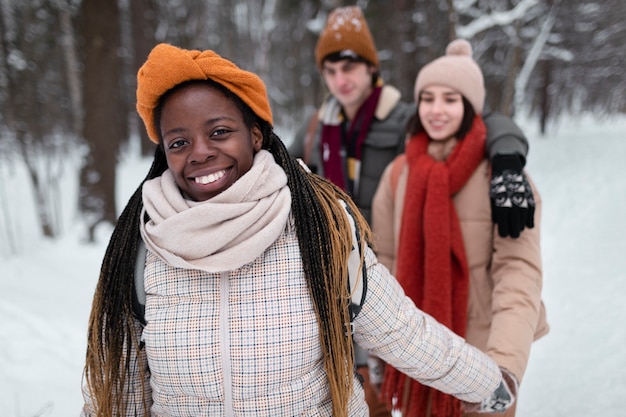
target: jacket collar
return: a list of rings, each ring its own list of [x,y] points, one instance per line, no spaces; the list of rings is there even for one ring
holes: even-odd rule
[[[398,103],[400,101],[401,95],[400,91],[394,87],[386,84],[382,88],[381,94],[374,114],[377,120],[385,120]],[[341,106],[334,96],[329,96],[323,103],[318,112],[318,118],[323,124],[330,125],[338,125],[341,121]]]

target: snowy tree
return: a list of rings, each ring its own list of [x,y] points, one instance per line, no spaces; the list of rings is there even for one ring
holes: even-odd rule
[[[28,166],[43,235],[56,236],[61,229],[56,212],[60,202],[55,199],[55,179],[64,167],[63,155],[69,146],[85,148],[79,206],[92,232],[99,223],[116,221],[115,170],[120,150],[133,138],[142,144],[144,154],[151,153],[155,146],[147,140],[144,129],[135,112],[136,72],[156,42],[167,42],[189,49],[211,49],[243,68],[258,73],[266,83],[277,129],[286,142],[322,101],[327,92],[314,61],[314,46],[330,11],[336,7],[357,4],[363,9],[378,48],[382,79],[402,91],[404,101],[412,100],[415,77],[422,66],[443,54],[448,43],[459,36],[471,41],[475,58],[484,72],[489,107],[507,114],[529,110],[545,129],[562,114],[588,112],[607,114],[626,111],[626,47],[626,2],[615,0],[399,0],[384,1],[368,0],[211,0],[179,1],[157,0],[33,0],[28,2],[0,0],[0,176],[9,175],[11,164],[18,159]],[[2,203],[12,196],[4,184],[0,188],[0,225],[5,225],[1,237],[19,235]]]
[[[540,58],[541,67],[529,80],[529,84],[525,93],[532,105],[533,114],[537,115],[544,126],[551,119],[555,119],[564,113],[593,112],[597,114],[608,114],[626,111],[626,78],[623,73],[626,66],[626,3],[619,0],[610,0],[602,2],[584,1],[568,2],[568,7],[561,7],[555,20],[554,27]]]
[[[120,144],[127,136],[126,109],[122,99],[122,78],[121,71],[123,63],[119,54],[120,44],[120,23],[119,8],[116,1],[82,0],[79,25],[81,36],[84,67],[82,81],[85,112],[83,127],[83,136],[88,149],[80,175],[80,208],[86,222],[89,241],[93,240],[95,229],[102,222],[115,223],[117,219],[117,211],[115,194],[117,157]]]
[[[0,4],[0,124],[0,164],[7,166],[19,159],[27,168],[42,234],[51,237],[57,236],[60,231],[59,212],[61,203],[58,199],[59,176],[64,166],[64,155],[69,145],[75,142],[75,117],[72,97],[67,94],[72,90],[67,71],[62,70],[68,64],[63,43],[64,38],[58,28],[64,28],[62,15],[71,12],[61,2],[53,3],[42,0],[27,2],[4,0]],[[7,210],[2,211],[9,235],[17,236],[10,231],[18,226],[6,218]],[[10,191],[2,187],[0,196],[4,202],[11,197]],[[1,170],[0,174],[5,175],[7,171]],[[4,182],[5,178],[0,178],[0,182]]]

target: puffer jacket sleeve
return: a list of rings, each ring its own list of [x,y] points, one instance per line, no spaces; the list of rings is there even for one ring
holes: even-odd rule
[[[513,373],[521,381],[527,366],[531,345],[535,338],[537,327],[542,311],[542,302],[541,295],[543,283],[540,237],[541,198],[530,177],[526,174],[534,193],[536,206],[534,228],[526,229],[515,239],[508,237],[504,238],[499,236],[494,226],[493,232],[494,248],[491,266],[491,274],[493,282],[492,303],[492,321],[486,351],[498,363]]]
[[[497,112],[485,111],[483,114],[483,118],[487,131],[487,141],[486,146],[489,159],[493,159],[496,154],[515,154],[519,155],[524,164],[528,153],[529,145],[528,140],[516,123],[509,117]]]
[[[368,274],[367,295],[361,311],[355,321],[354,341],[370,352],[418,381],[468,402],[480,402],[491,395],[499,385],[502,378],[498,365],[485,354],[467,343],[433,318],[417,308],[411,299],[405,295],[400,285],[384,266],[378,262],[373,252],[368,248],[366,252],[366,263]]]
[[[139,417],[144,416],[150,416],[150,408],[152,404],[152,398],[150,384],[150,372],[145,348],[136,346],[132,346],[131,353],[133,359],[125,382],[125,387],[124,391],[125,395],[124,401],[126,405],[126,415]],[[92,417],[96,415],[93,404],[91,395],[83,377],[83,389],[84,405],[80,415],[82,417]],[[136,335],[136,340],[140,340],[141,334],[143,330],[143,326],[137,319],[133,322]]]

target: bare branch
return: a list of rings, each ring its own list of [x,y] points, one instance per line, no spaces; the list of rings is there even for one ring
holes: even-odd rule
[[[551,9],[542,26],[540,34],[536,38],[517,77],[515,84],[515,90],[514,107],[516,110],[521,108],[523,102],[524,94],[528,80],[537,62],[553,28],[560,1],[556,1],[551,8]]]
[[[523,18],[526,13],[533,7],[539,3],[539,0],[523,0],[512,9],[508,11],[497,11],[474,20],[466,26],[461,26],[457,27],[457,35],[462,38],[471,39],[479,33],[496,26],[506,26],[519,19]]]

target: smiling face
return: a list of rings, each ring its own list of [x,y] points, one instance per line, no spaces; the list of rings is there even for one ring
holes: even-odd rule
[[[419,117],[422,125],[428,135],[432,140],[439,141],[444,141],[454,137],[458,134],[464,115],[464,107],[462,95],[455,90],[448,87],[436,85],[426,86],[421,92],[418,109]]]
[[[172,173],[178,186],[186,197],[195,201],[205,201],[215,196],[228,188],[252,167],[254,154],[261,149],[263,137],[260,129],[257,125],[246,127],[242,113],[234,102],[217,89],[206,84],[191,84],[175,91],[165,99],[162,105],[159,125],[168,166]]]

